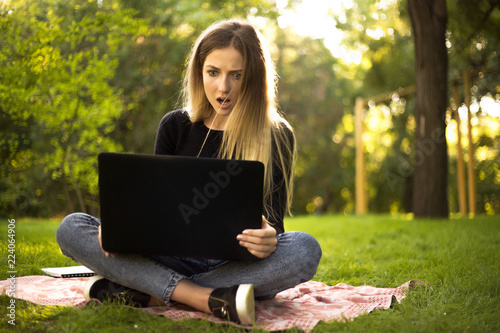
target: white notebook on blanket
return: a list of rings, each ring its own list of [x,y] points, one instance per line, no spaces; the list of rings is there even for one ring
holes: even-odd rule
[[[42,271],[46,274],[53,277],[62,278],[83,277],[87,277],[91,276],[96,275],[93,271],[88,268],[84,266],[70,266],[68,267],[43,268],[42,267]]]

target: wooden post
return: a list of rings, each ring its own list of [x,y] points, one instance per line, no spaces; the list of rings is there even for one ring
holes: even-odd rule
[[[367,213],[367,208],[366,177],[363,150],[362,134],[363,130],[363,111],[365,104],[364,98],[358,97],[355,104],[355,138],[356,150],[355,173],[355,211],[356,215],[363,215]]]
[[[468,142],[468,180],[469,202],[469,214],[472,218],[476,213],[476,191],[475,186],[474,163],[474,150],[472,134],[471,115],[470,107],[471,97],[471,82],[470,75],[469,71],[465,71],[463,75],[464,85],[464,101],[467,108],[467,114]]]
[[[464,165],[462,144],[461,139],[461,123],[460,116],[458,111],[460,103],[460,97],[459,84],[455,83],[453,86],[453,92],[454,108],[452,108],[454,113],[457,126],[457,182],[458,186],[459,206],[459,211],[462,216],[465,216],[467,213],[466,192],[465,179],[465,174]]]

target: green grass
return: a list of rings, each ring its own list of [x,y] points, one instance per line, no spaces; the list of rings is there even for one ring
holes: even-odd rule
[[[377,311],[346,323],[332,322],[319,324],[313,332],[345,331],[350,332],[500,332],[500,217],[478,217],[474,219],[428,220],[408,220],[404,217],[376,216],[355,217],[351,216],[303,216],[286,220],[286,230],[302,230],[310,233],[318,239],[323,249],[323,257],[315,280],[332,285],[342,282],[354,285],[371,285],[379,287],[396,287],[414,278],[426,282],[428,286],[409,293],[402,303],[389,310]],[[157,317],[115,304],[101,306],[91,305],[81,309],[62,307],[37,306],[23,301],[16,301],[16,327],[7,324],[6,310],[10,300],[7,296],[0,296],[0,331],[7,329],[17,331],[92,332],[125,332],[134,331],[157,332],[242,332],[243,330],[227,325],[217,325],[201,320],[189,320],[177,322],[161,317]],[[16,221],[16,261],[18,276],[40,274],[40,267],[72,265],[72,261],[62,256],[55,241],[55,233],[59,220],[27,220]],[[7,279],[7,220],[0,221],[0,242],[2,249],[0,279]],[[259,328],[252,332],[262,332]]]

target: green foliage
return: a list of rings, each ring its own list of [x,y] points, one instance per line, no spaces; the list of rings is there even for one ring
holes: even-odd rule
[[[476,69],[497,68],[500,64],[499,62],[498,51],[500,47],[500,40],[498,37],[498,27],[500,24],[500,3],[496,1],[479,0],[472,2],[470,1],[461,0],[457,1],[448,1],[449,20],[448,27],[449,32],[448,37],[448,46],[450,50],[450,72],[458,76],[464,68]]]
[[[390,309],[371,313],[344,323],[337,322],[319,323],[312,332],[346,331],[351,332],[495,332],[500,330],[499,321],[500,284],[497,277],[500,272],[500,244],[498,240],[500,225],[495,217],[480,217],[473,219],[427,220],[414,221],[402,216],[371,216],[359,217],[335,215],[291,217],[284,222],[287,231],[300,230],[310,233],[318,239],[323,251],[323,256],[315,280],[329,284],[346,283],[357,286],[365,284],[380,287],[396,287],[412,279],[418,279],[429,285],[409,293],[403,301]],[[118,332],[140,330],[150,332],[178,331],[195,332],[243,332],[239,328],[229,325],[213,324],[203,320],[186,320],[178,322],[155,316],[114,303],[103,306],[94,304],[78,309],[66,307],[38,306],[17,299],[16,304],[16,327],[10,327],[5,319],[0,324],[0,328],[23,332],[28,331],[80,332],[99,331]],[[40,268],[75,264],[60,253],[55,240],[59,220],[16,219],[16,260],[18,276],[41,274]],[[5,318],[6,305],[11,301],[4,294],[0,299],[0,317]],[[0,235],[6,235],[7,224],[4,219],[0,224]],[[2,249],[7,249],[7,238],[1,238],[0,243]],[[6,254],[2,256],[2,267],[6,267]],[[0,274],[1,281],[8,277],[3,270]],[[263,332],[257,328],[252,332]]]
[[[101,11],[92,11],[90,7],[96,3],[88,2],[88,8],[74,4],[75,12],[87,12],[84,16],[70,17],[60,17],[57,9],[60,4],[56,1],[40,4],[21,1],[11,1],[8,12],[3,12],[1,18],[2,38],[0,75],[2,82],[0,89],[0,99],[2,103],[2,115],[19,129],[33,134],[31,138],[25,136],[23,148],[3,140],[2,151],[6,157],[2,172],[2,187],[11,189],[2,193],[2,210],[19,211],[19,197],[29,190],[41,192],[41,184],[33,185],[29,179],[18,176],[27,171],[30,177],[30,167],[40,163],[45,173],[53,180],[61,180],[65,186],[67,200],[72,202],[68,194],[70,189],[77,193],[81,211],[85,211],[87,203],[97,196],[97,154],[102,151],[118,151],[122,149],[120,144],[109,137],[124,109],[119,90],[108,83],[114,76],[118,64],[117,49],[125,34],[132,34],[140,29],[140,21],[135,21],[131,10]],[[17,191],[9,186],[13,182],[26,190]]]
[[[347,145],[348,140],[335,144],[332,140],[336,124],[340,122],[342,118],[344,102],[350,104],[347,99],[342,100],[339,96],[346,95],[352,87],[351,83],[334,70],[335,66],[339,66],[337,61],[331,56],[331,52],[320,41],[277,32],[276,44],[279,50],[279,57],[277,69],[281,77],[279,84],[279,96],[280,106],[285,112],[295,131],[299,149],[296,174],[296,191],[294,201],[294,211],[298,213],[311,212],[314,208],[309,204],[316,197],[325,198],[322,203],[318,204],[318,208],[330,206],[330,210],[341,211],[345,203],[338,196],[342,189],[352,185],[353,177],[341,177],[346,173],[350,173],[351,163],[347,163],[342,154]],[[310,59],[310,54],[315,54],[314,59]]]

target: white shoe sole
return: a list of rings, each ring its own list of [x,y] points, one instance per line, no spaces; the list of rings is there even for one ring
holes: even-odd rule
[[[237,290],[235,298],[236,309],[241,325],[253,325],[255,321],[255,313],[254,290],[252,284],[241,284]]]
[[[87,282],[84,289],[84,296],[85,300],[90,301],[91,299],[90,294],[90,290],[94,283],[98,280],[103,279],[103,277],[99,275],[94,275],[96,276],[91,277]]]

